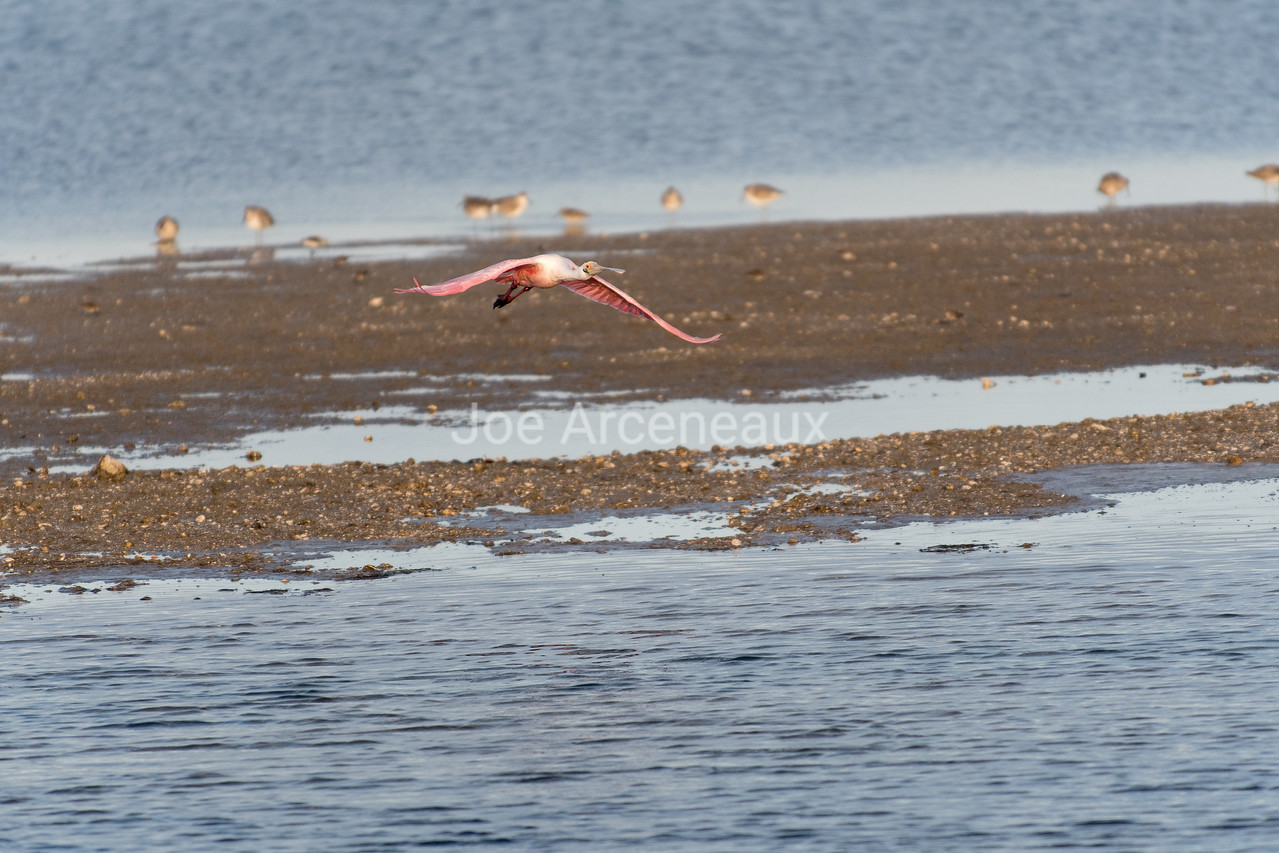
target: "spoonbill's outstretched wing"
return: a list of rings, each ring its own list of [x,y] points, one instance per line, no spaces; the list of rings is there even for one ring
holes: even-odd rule
[[[596,276],[581,282],[571,281],[561,282],[563,286],[591,300],[607,305],[631,315],[649,319],[671,333],[690,343],[701,344],[713,342],[721,338],[720,334],[707,338],[701,338],[690,335],[678,329],[639,303],[619,288]]]
[[[450,295],[462,292],[472,287],[491,281],[504,274],[522,266],[533,265],[537,262],[532,258],[504,260],[472,273],[451,279],[436,285],[426,286],[420,284],[414,278],[415,288],[395,289],[395,293],[424,293],[436,296]]]

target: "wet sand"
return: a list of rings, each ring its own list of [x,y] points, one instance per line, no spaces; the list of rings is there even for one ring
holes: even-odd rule
[[[733,535],[678,547],[735,547],[857,535],[858,529],[908,518],[1053,512],[1077,506],[1077,496],[1039,488],[1033,473],[1091,462],[1194,461],[1226,465],[1279,459],[1276,406],[1240,406],[1221,412],[1040,427],[887,436],[762,449],[770,464],[748,471],[712,464],[737,452],[668,451],[561,461],[368,464],[274,468],[246,463],[226,470],[134,471],[119,481],[45,471],[68,463],[87,473],[95,459],[75,452],[83,444],[164,453],[234,440],[250,431],[287,428],[393,401],[421,408],[516,407],[531,401],[528,383],[474,384],[464,374],[545,374],[536,389],[636,397],[754,399],[895,375],[932,374],[953,378],[1183,362],[1279,368],[1279,205],[1110,209],[1092,214],[959,217],[892,221],[784,224],[629,235],[493,240],[432,261],[372,263],[282,263],[231,252],[204,258],[229,262],[191,275],[192,256],[167,257],[72,283],[0,282],[0,374],[19,377],[0,382],[0,535],[9,579],[134,565],[139,555],[164,557],[147,572],[198,566],[284,571],[308,553],[362,543],[409,546],[448,540],[491,542],[502,551],[554,546],[466,511],[495,504],[524,505],[537,514],[728,505],[738,514]],[[627,268],[617,282],[643,303],[693,335],[725,334],[721,343],[698,347],[563,290],[529,293],[499,312],[490,309],[497,285],[442,299],[392,293],[416,276],[426,283],[543,250]],[[456,376],[433,395],[389,396],[421,384],[419,375]],[[809,484],[836,481],[851,487],[840,495],[796,493]]]

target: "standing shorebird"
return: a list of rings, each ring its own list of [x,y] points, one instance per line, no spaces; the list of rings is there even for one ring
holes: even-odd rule
[[[171,216],[165,215],[158,220],[155,225],[155,232],[160,243],[170,243],[174,242],[179,231],[179,224],[177,220]]]
[[[310,249],[310,255],[313,259],[317,249],[329,246],[329,240],[323,236],[317,235],[311,235],[306,237],[301,241],[303,246]]]
[[[749,203],[761,208],[761,218],[766,217],[768,206],[785,193],[769,184],[757,183],[748,185],[744,188],[743,197]]]
[[[673,214],[682,206],[684,200],[682,194],[673,186],[669,186],[661,196],[661,203],[664,209]]]
[[[263,207],[250,205],[244,208],[243,224],[256,232],[258,242],[261,243],[263,239],[263,230],[276,224],[270,212]]]
[[[495,205],[494,201],[486,197],[474,196],[469,195],[464,197],[461,205],[464,212],[467,217],[475,220],[488,218],[494,211]]]
[[[529,200],[526,192],[522,191],[515,195],[499,197],[493,201],[494,210],[500,215],[506,218],[511,219],[521,216],[528,207]]]
[[[1279,185],[1279,165],[1273,164],[1266,164],[1247,172],[1246,174],[1263,182],[1263,189],[1264,197],[1268,199],[1269,195],[1269,190],[1272,185]]]
[[[590,217],[589,213],[577,208],[569,207],[564,207],[559,210],[558,215],[565,221],[564,231],[565,235],[572,236],[576,236],[585,233],[585,226],[583,223]]]
[[[1116,194],[1129,188],[1129,179],[1116,172],[1109,172],[1102,177],[1098,186],[1097,191],[1107,196],[1108,200],[1113,201]]]
[[[472,273],[431,286],[423,286],[414,278],[414,288],[396,289],[395,293],[423,293],[435,296],[452,295],[490,281],[509,286],[506,292],[496,299],[493,308],[504,307],[532,288],[547,289],[561,285],[589,299],[609,306],[628,314],[651,320],[672,334],[686,341],[699,344],[714,342],[720,338],[720,334],[707,338],[698,338],[681,331],[643,306],[619,288],[598,277],[600,271],[623,273],[622,269],[604,268],[594,261],[587,261],[579,267],[566,257],[553,254],[543,254],[527,258],[504,260]]]

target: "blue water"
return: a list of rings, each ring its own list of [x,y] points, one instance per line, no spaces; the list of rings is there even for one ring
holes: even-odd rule
[[[1030,521],[977,521],[870,532],[862,543],[718,554],[647,550],[497,558],[478,548],[344,552],[331,558],[422,571],[378,581],[154,579],[123,592],[70,593],[6,583],[31,603],[0,612],[0,850],[384,850],[463,842],[522,849],[1271,850],[1278,835],[1279,508],[1273,479],[1118,496],[1104,511]],[[74,263],[150,252],[151,225],[164,212],[181,219],[181,250],[244,244],[243,205],[266,204],[280,222],[266,240],[280,245],[317,231],[336,241],[482,235],[456,209],[462,193],[531,193],[523,230],[553,234],[560,205],[588,208],[594,231],[747,222],[761,217],[739,201],[742,184],[766,180],[788,191],[769,214],[773,221],[974,211],[1096,209],[1099,174],[1117,168],[1133,180],[1120,205],[1264,200],[1244,170],[1279,158],[1273,87],[1279,8],[1268,2],[997,3],[235,2],[0,2],[0,263]],[[688,203],[673,220],[656,203],[667,184],[682,188]],[[960,542],[991,546],[968,553],[922,553],[919,548]]]
[[[1043,3],[807,2],[360,2],[341,0],[173,4],[157,0],[2,2],[0,15],[0,262],[73,261],[104,253],[145,253],[155,218],[169,212],[183,222],[182,249],[243,243],[240,213],[246,203],[266,204],[280,222],[270,238],[287,243],[314,231],[345,240],[468,232],[457,205],[464,192],[498,195],[527,189],[534,200],[524,223],[549,229],[560,205],[585,207],[596,230],[666,226],[656,197],[673,182],[688,200],[676,222],[685,225],[758,220],[739,197],[744,183],[765,180],[787,189],[773,218],[906,215],[971,210],[1092,209],[1098,176],[1116,168],[1133,178],[1128,204],[1263,200],[1261,186],[1242,172],[1278,157],[1279,118],[1272,96],[1279,8],[1265,0]]]
[[[710,555],[641,552],[500,558],[459,546],[392,555],[399,567],[435,570],[378,581],[158,581],[123,592],[63,594],[50,587],[17,588],[33,601],[0,617],[6,688],[0,692],[0,848],[8,850],[391,850],[452,843],[505,844],[509,849],[654,850],[1270,850],[1279,832],[1279,732],[1274,721],[1279,665],[1279,480],[1118,495],[1103,511],[1032,521],[979,521],[872,532],[865,542]],[[968,553],[927,553],[920,548],[962,542],[988,547]]]

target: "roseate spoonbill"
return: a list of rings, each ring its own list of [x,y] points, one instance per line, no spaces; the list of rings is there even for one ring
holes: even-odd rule
[[[1112,199],[1118,192],[1129,189],[1129,179],[1116,172],[1109,172],[1102,177],[1098,186],[1097,191]]]
[[[748,185],[744,188],[743,197],[750,203],[760,207],[764,207],[772,203],[785,192],[767,184],[758,183]]]
[[[466,216],[472,219],[482,219],[487,218],[493,213],[495,205],[494,201],[485,197],[467,195],[463,198],[462,205],[463,210]]]
[[[661,197],[661,203],[664,209],[672,213],[678,210],[682,205],[684,200],[682,194],[673,186],[667,188]]]
[[[263,207],[250,205],[245,207],[243,221],[246,226],[256,232],[258,241],[261,242],[264,229],[275,225],[272,214]]]
[[[499,215],[508,218],[513,218],[521,216],[527,208],[529,202],[527,193],[522,191],[515,195],[501,197],[494,200],[494,208]]]
[[[160,218],[156,223],[155,228],[155,232],[161,243],[171,243],[175,240],[179,230],[179,224],[177,220],[171,216],[165,215]]]
[[[621,269],[603,267],[594,261],[587,261],[579,267],[566,257],[553,254],[542,254],[533,257],[504,260],[472,273],[431,286],[423,286],[414,278],[414,288],[396,289],[395,293],[424,293],[435,296],[452,295],[490,281],[509,286],[507,291],[496,299],[493,308],[502,308],[532,288],[548,289],[559,284],[586,298],[612,307],[625,313],[651,320],[667,331],[686,341],[699,344],[714,342],[720,338],[720,334],[707,338],[694,337],[683,332],[643,306],[619,288],[598,277],[598,273],[605,271],[623,273]]]
[[[1273,164],[1266,164],[1247,172],[1246,174],[1263,182],[1263,191],[1268,199],[1270,185],[1279,185],[1279,165]]]

